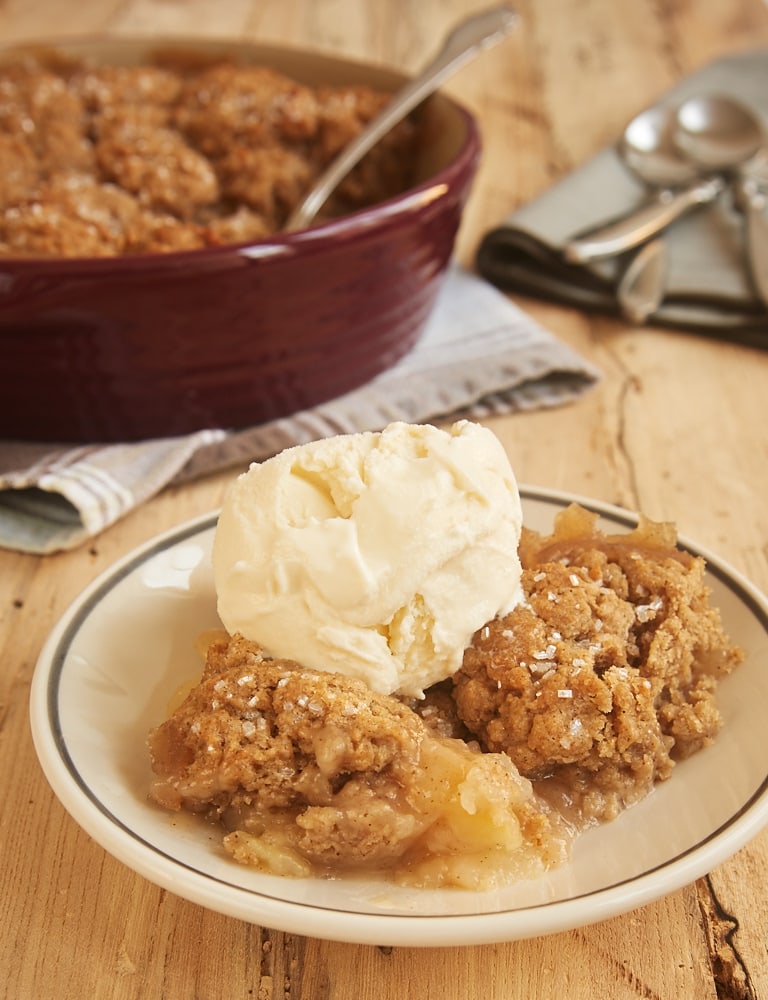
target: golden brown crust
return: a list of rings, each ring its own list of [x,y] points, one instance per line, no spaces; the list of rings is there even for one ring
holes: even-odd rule
[[[529,782],[518,774],[506,755],[482,754],[459,740],[435,737],[417,714],[395,698],[378,695],[357,679],[303,669],[293,662],[266,658],[258,647],[239,636],[223,637],[209,643],[204,675],[169,718],[149,735],[149,750],[156,778],[150,793],[165,808],[205,812],[220,819],[228,832],[223,845],[236,860],[288,876],[365,870],[423,886],[458,885],[484,889],[524,873],[538,873],[564,860],[571,831],[535,796]]]
[[[476,636],[453,683],[458,715],[486,750],[507,752],[522,772],[532,778],[555,778],[559,787],[580,800],[588,818],[610,818],[623,805],[645,795],[655,781],[669,777],[674,762],[710,743],[721,723],[714,696],[717,678],[732,670],[743,655],[725,637],[718,612],[710,606],[703,561],[675,548],[669,526],[642,522],[637,531],[620,537],[600,535],[593,516],[576,506],[560,515],[552,536],[542,538],[528,531],[521,547],[525,601],[504,618],[491,623]]]
[[[390,98],[367,87],[309,88],[269,68],[222,64],[200,70],[156,66],[67,68],[26,63],[0,72],[0,165],[7,163],[0,182],[0,253],[19,255],[94,256],[184,250],[263,237],[278,230],[310,184],[331,159]],[[339,214],[392,196],[408,187],[416,130],[410,121],[399,124],[348,176],[327,207],[328,214]],[[107,215],[112,186],[133,204],[132,226],[103,229],[89,217],[94,213]],[[87,189],[90,204],[84,210],[77,196]],[[62,181],[77,176],[80,190],[74,190]]]
[[[231,805],[234,797],[257,795],[264,810],[303,802],[310,784],[314,795],[328,796],[337,781],[357,772],[380,773],[397,761],[400,765],[417,757],[425,728],[411,710],[394,700],[371,692],[362,682],[336,674],[304,670],[291,661],[266,658],[256,645],[236,635],[231,641],[214,642],[209,649],[203,677],[176,712],[150,735],[152,764],[160,780],[155,796],[193,807],[196,802]]]

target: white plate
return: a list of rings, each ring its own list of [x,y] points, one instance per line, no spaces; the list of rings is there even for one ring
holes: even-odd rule
[[[240,919],[291,932],[357,944],[447,946],[512,940],[573,928],[628,911],[693,881],[735,852],[768,823],[768,601],[752,585],[716,557],[683,540],[683,545],[707,558],[714,602],[721,608],[727,631],[747,652],[746,662],[721,684],[719,700],[725,723],[714,745],[676,767],[672,777],[616,821],[588,831],[577,840],[570,863],[547,876],[488,893],[409,890],[374,881],[290,880],[261,874],[230,861],[220,846],[220,834],[197,818],[169,814],[147,801],[151,773],[145,746],[146,732],[164,718],[171,695],[199,669],[192,643],[200,629],[218,626],[209,557],[215,518],[213,514],[176,528],[132,553],[95,581],[73,604],[55,628],[42,651],[33,680],[30,710],[35,747],[48,781],[70,814],[102,847],[147,879],[193,902]],[[604,527],[621,530],[637,523],[626,511],[579,498],[530,487],[522,491],[526,525],[548,532],[555,513],[574,498],[600,513]]]

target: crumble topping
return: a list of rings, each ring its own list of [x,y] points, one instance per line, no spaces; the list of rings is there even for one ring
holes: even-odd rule
[[[675,762],[710,744],[722,723],[714,695],[718,680],[741,662],[742,654],[725,636],[718,611],[710,606],[704,560],[676,548],[674,528],[642,520],[637,530],[621,536],[603,536],[596,528],[597,517],[574,505],[557,516],[553,535],[545,538],[526,530],[521,541],[525,602],[477,633],[454,680],[454,696],[459,718],[488,751],[507,753],[522,773],[537,782],[537,789],[567,797],[585,820],[611,820],[625,806],[647,794],[654,782],[668,778]]]
[[[275,873],[295,876],[350,872],[387,873],[398,882],[426,886],[490,887],[526,873],[539,873],[565,859],[570,832],[566,824],[534,795],[530,782],[519,775],[506,754],[485,754],[459,740],[437,737],[414,711],[394,698],[372,692],[363,682],[338,674],[306,670],[291,661],[266,658],[258,646],[240,637],[224,636],[209,646],[203,677],[168,720],[150,734],[149,747],[156,778],[150,794],[162,806],[205,813],[224,823],[224,847],[235,859]]]
[[[262,239],[280,229],[293,208],[334,156],[391,100],[391,95],[365,86],[306,86],[269,67],[240,65],[224,60],[204,67],[169,57],[166,65],[107,66],[67,63],[43,55],[0,67],[0,255],[81,257],[179,251]],[[324,215],[341,215],[404,191],[412,181],[418,130],[412,119],[399,123],[345,178],[324,209]]]
[[[486,889],[540,874],[566,860],[573,833],[589,823],[609,821],[671,774],[676,762],[710,744],[721,726],[715,687],[744,657],[724,633],[718,610],[711,606],[703,560],[677,548],[674,527],[642,519],[637,529],[619,536],[600,533],[596,516],[575,505],[558,514],[552,535],[544,537],[524,528],[520,546],[524,599],[507,615],[489,622],[477,632],[455,676],[426,690],[424,699],[402,699],[373,692],[364,682],[335,673],[308,670],[290,660],[270,659],[255,643],[224,633],[205,640],[206,663],[202,679],[148,739],[155,777],[150,796],[163,807],[204,813],[225,827],[224,847],[236,861],[287,876],[377,874],[413,886]]]

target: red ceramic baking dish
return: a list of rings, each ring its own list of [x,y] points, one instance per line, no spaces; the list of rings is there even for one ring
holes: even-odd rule
[[[206,427],[242,427],[288,415],[359,387],[409,352],[422,330],[450,260],[462,212],[477,166],[481,144],[473,115],[440,92],[422,107],[414,179],[407,190],[376,204],[307,229],[229,246],[105,257],[0,257],[0,438],[102,442],[177,435]],[[393,92],[405,77],[385,68],[344,61],[310,52],[231,42],[104,39],[63,43],[54,47],[58,55],[99,65],[142,65],[153,60],[158,50],[270,66],[305,84],[363,84]],[[0,61],[18,58],[18,49],[0,52]]]

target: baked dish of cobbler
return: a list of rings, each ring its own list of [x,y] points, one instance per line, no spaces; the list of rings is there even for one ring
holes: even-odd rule
[[[372,875],[408,886],[484,890],[540,875],[565,863],[574,839],[590,825],[609,822],[673,775],[676,764],[713,743],[722,724],[717,701],[718,682],[740,664],[744,654],[724,632],[719,611],[711,605],[703,558],[678,547],[674,526],[641,519],[637,528],[617,535],[602,532],[593,513],[573,503],[558,514],[551,535],[523,528],[520,544],[522,595],[514,607],[477,629],[457,671],[416,698],[375,693],[361,680],[268,655],[253,641],[223,631],[201,637],[205,663],[202,676],[148,737],[153,776],[150,797],[164,809],[200,814],[220,828],[224,850],[236,861],[266,872],[290,877]]]

